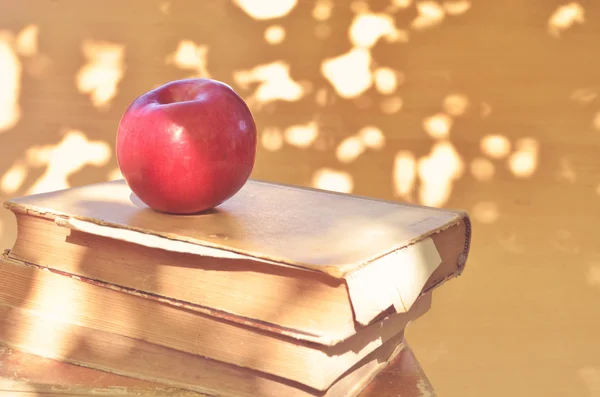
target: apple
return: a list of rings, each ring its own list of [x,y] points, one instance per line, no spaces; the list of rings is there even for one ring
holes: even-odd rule
[[[219,205],[237,193],[249,178],[254,166],[257,142],[256,126],[251,112],[244,100],[229,85],[216,80],[204,78],[192,78],[172,81],[145,93],[134,100],[124,112],[118,126],[116,145],[117,162],[124,179],[134,194],[149,207],[157,211],[172,214],[189,214],[203,212]]]

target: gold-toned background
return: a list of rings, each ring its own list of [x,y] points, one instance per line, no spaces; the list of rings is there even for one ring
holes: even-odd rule
[[[116,130],[121,113],[136,96],[167,81],[192,76],[207,76],[227,82],[247,100],[254,112],[260,135],[254,178],[323,188],[376,197],[468,210],[474,221],[473,249],[464,275],[436,291],[432,311],[410,326],[409,341],[441,396],[600,396],[600,254],[595,227],[600,217],[600,3],[592,1],[520,0],[491,1],[439,0],[336,1],[332,0],[225,0],[203,1],[148,0],[106,1],[56,0],[0,0],[0,199],[119,178],[114,151]],[[11,247],[16,231],[11,213],[0,211],[0,246]]]

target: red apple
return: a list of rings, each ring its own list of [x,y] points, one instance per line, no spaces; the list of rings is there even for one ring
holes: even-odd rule
[[[157,211],[174,214],[188,214],[201,212],[217,206],[236,194],[247,181],[253,169],[257,145],[256,126],[251,112],[242,98],[228,85],[212,79],[197,78],[173,81],[152,90],[135,99],[124,112],[118,127],[116,147],[117,161],[122,174],[131,190],[148,206]]]

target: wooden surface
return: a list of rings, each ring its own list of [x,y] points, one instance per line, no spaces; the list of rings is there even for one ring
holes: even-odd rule
[[[314,11],[316,0],[299,1],[287,16],[256,20],[230,0],[198,1],[189,0],[161,1],[0,0],[0,38],[10,37],[10,56],[2,55],[0,79],[10,75],[7,59],[17,59],[18,98],[20,119],[0,132],[0,198],[107,180],[117,166],[114,154],[115,131],[124,108],[138,95],[160,83],[202,72],[200,67],[175,65],[172,56],[181,45],[195,44],[190,58],[206,56],[205,70],[213,77],[228,82],[247,100],[273,92],[270,87],[285,88],[286,98],[252,104],[261,137],[254,178],[310,186],[324,174],[330,185],[373,197],[403,200],[469,210],[473,220],[473,240],[469,262],[462,276],[435,292],[433,309],[408,328],[408,340],[439,394],[450,397],[595,397],[600,396],[600,249],[597,232],[600,215],[600,1],[541,0],[394,1],[409,6],[393,14],[396,27],[406,31],[406,42],[389,43],[383,37],[370,49],[372,68],[389,67],[397,73],[397,87],[385,95],[372,86],[360,95],[342,98],[321,72],[323,60],[348,53],[354,47],[349,36],[359,1],[336,0],[332,12]],[[104,107],[96,106],[91,92],[79,89],[78,76],[92,70],[110,70],[112,64],[123,69],[114,94]],[[289,67],[289,78],[304,85],[300,99],[282,78],[269,87],[259,81],[244,83],[237,73],[272,64]],[[354,159],[338,146],[367,126],[378,128],[385,138],[381,149],[367,149]],[[8,249],[15,237],[15,223],[9,211],[0,212],[0,243]],[[103,43],[120,46],[102,60],[107,69],[93,69],[90,49]],[[415,29],[419,6],[431,15],[444,15],[425,29]],[[280,26],[286,33],[281,44],[270,44],[264,39],[267,28]],[[467,11],[454,16],[432,5],[465,4]],[[16,40],[23,32],[35,37],[37,27],[37,50]],[[391,1],[368,1],[373,12],[384,12]],[[305,126],[305,145],[296,138],[294,127]],[[2,81],[1,99],[11,85]],[[361,75],[352,68],[351,80],[358,81]],[[319,127],[314,141],[310,122]],[[261,77],[282,75],[261,71]]]
[[[43,358],[0,346],[0,394],[18,397],[38,397],[87,396],[129,396],[202,397],[202,394],[143,381]],[[411,349],[407,346],[379,376],[363,390],[359,397],[434,397],[435,393]]]

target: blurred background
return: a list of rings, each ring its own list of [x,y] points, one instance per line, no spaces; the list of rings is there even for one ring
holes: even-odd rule
[[[473,249],[464,274],[435,291],[432,311],[409,327],[408,339],[440,396],[600,396],[600,252],[596,229],[600,213],[600,1],[529,0],[352,0],[179,0],[82,1],[78,0],[0,0],[0,199],[120,178],[114,152],[117,125],[125,108],[136,96],[174,79],[198,76],[215,78],[231,85],[251,106],[259,131],[259,149],[253,178],[439,207],[466,209],[473,216]],[[11,248],[17,231],[11,212],[0,210],[0,247]]]

